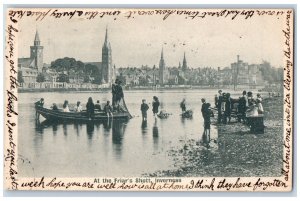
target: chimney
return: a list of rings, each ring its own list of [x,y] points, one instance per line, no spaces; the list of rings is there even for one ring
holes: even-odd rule
[[[237,55],[237,63],[239,63],[240,59],[239,60],[240,55]]]

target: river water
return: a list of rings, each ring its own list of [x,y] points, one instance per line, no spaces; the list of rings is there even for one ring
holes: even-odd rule
[[[19,93],[19,132],[18,139],[19,145],[18,149],[19,153],[19,172],[20,176],[29,177],[35,176],[88,177],[118,177],[139,176],[145,173],[150,173],[160,170],[173,169],[173,162],[167,151],[177,146],[179,142],[190,140],[200,140],[203,130],[203,121],[201,113],[201,98],[206,98],[213,106],[214,102],[214,95],[218,92],[215,90],[196,90],[152,91],[125,91],[125,99],[128,109],[134,118],[124,122],[116,121],[109,121],[93,125],[79,124],[43,124],[43,117],[39,118],[41,123],[36,123],[35,118],[34,102],[38,101],[42,96],[45,100],[45,107],[49,107],[54,103],[62,104],[67,99],[71,105],[79,101],[85,104],[88,98],[92,97],[94,101],[99,100],[102,104],[107,100],[111,100],[111,96],[110,92],[71,92]],[[158,97],[161,103],[161,108],[172,114],[166,119],[157,119],[153,117],[151,109],[151,102],[154,95]],[[194,115],[192,119],[181,119],[179,103],[184,97],[187,102],[187,109],[193,109]],[[150,105],[147,123],[143,123],[140,112],[141,99],[145,99]],[[216,139],[218,136],[215,126],[212,126],[211,135],[211,139]],[[238,97],[240,92],[231,92],[232,97]]]

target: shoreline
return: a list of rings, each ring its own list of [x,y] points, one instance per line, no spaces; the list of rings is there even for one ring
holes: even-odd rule
[[[283,151],[282,142],[283,144],[283,98],[278,98],[264,99],[264,120],[265,130],[264,134],[254,134],[250,133],[250,128],[244,124],[233,121],[233,123],[216,125],[216,117],[212,120],[212,124],[216,129],[218,134],[217,139],[211,139],[210,143],[210,147],[206,147],[203,143],[200,142],[201,136],[197,140],[191,139],[181,143],[178,147],[174,147],[167,152],[173,161],[173,168],[168,170],[164,170],[146,174],[143,176],[158,177],[193,177],[197,176],[214,177],[251,177],[255,176],[264,177],[281,175]]]
[[[240,87],[235,90],[231,87],[170,87],[166,88],[155,88],[157,89],[151,88],[133,88],[127,89],[129,88],[123,88],[123,91],[166,91],[187,90],[191,90],[189,91],[198,90],[216,90],[216,91],[220,89],[225,90],[240,91],[245,90],[250,91],[248,90],[255,91],[264,92],[268,92],[270,91],[259,88],[244,88]],[[34,93],[55,92],[65,92],[69,93],[76,92],[104,92],[111,91],[111,88],[88,89],[62,88],[18,88],[18,93]]]

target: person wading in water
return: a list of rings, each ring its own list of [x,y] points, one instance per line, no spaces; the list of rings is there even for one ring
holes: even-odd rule
[[[153,97],[152,108],[153,114],[155,117],[156,118],[158,111],[159,105],[160,107],[160,101],[159,103],[158,97],[154,96]]]
[[[202,106],[201,110],[204,121],[204,130],[202,138],[203,142],[207,144],[207,146],[209,146],[210,138],[210,129],[211,121],[210,116],[211,118],[211,113],[210,104],[205,102],[207,101],[203,98],[201,99],[202,105]]]

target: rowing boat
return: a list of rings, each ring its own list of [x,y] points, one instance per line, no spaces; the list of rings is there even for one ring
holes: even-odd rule
[[[78,112],[64,112],[60,110],[54,110],[46,108],[40,106],[36,106],[35,108],[38,115],[39,115],[43,116],[46,120],[51,121],[57,121],[70,122],[68,121],[77,122],[94,122],[106,120],[109,118],[114,119],[130,119],[131,117],[130,113],[128,111],[116,112],[118,111],[113,112],[111,116],[107,116],[107,114],[103,111],[95,111],[93,118],[89,118],[86,111]]]

